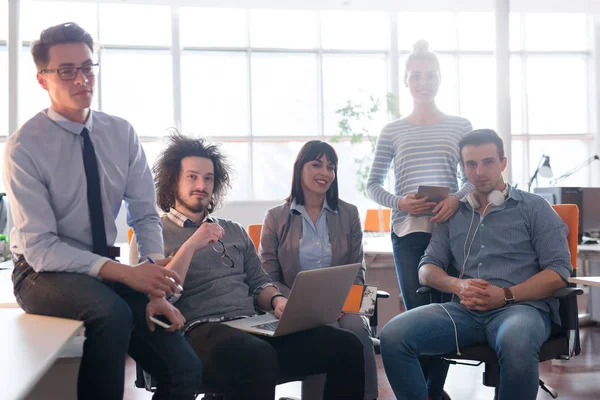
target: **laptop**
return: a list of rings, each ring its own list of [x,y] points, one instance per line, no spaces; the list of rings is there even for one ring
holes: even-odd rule
[[[257,316],[229,321],[223,323],[232,327],[255,334],[275,337],[301,331],[336,322],[360,267],[359,263],[305,271],[298,273],[290,292],[287,304],[281,319],[277,319],[273,314],[269,313]]]

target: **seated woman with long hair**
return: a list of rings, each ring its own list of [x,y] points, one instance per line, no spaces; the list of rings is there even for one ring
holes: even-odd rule
[[[275,282],[283,294],[287,295],[297,275],[301,271],[361,262],[362,265],[354,283],[364,284],[365,276],[362,241],[362,230],[357,207],[338,199],[338,188],[337,171],[338,157],[332,146],[325,142],[317,140],[313,140],[306,143],[300,151],[294,164],[291,193],[284,203],[267,211],[263,225],[259,253],[263,268]],[[375,356],[367,317],[351,314],[342,314],[337,323],[340,327],[351,331],[357,335],[363,343],[366,373],[365,399],[373,400],[378,396]],[[322,383],[310,377],[303,385],[303,397],[313,399],[322,396]]]

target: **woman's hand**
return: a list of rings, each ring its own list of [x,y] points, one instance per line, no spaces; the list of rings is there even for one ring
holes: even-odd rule
[[[449,218],[453,216],[458,209],[460,204],[460,201],[457,196],[451,195],[445,199],[440,202],[433,210],[434,216],[429,220],[433,223],[441,223],[446,222]]]
[[[424,197],[418,198],[416,193],[411,193],[402,197],[398,202],[398,208],[401,210],[410,214],[416,215],[424,213],[432,209],[437,203],[428,201],[428,197]]]

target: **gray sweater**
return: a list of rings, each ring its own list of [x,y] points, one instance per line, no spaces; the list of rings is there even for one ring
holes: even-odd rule
[[[231,318],[256,314],[254,297],[266,285],[272,282],[268,275],[263,270],[251,239],[241,225],[232,221],[210,216],[209,220],[220,225],[224,230],[224,234],[221,239],[235,264],[233,268],[221,264],[222,253],[216,252],[210,244],[194,254],[186,277],[183,286],[184,290],[181,297],[175,304],[186,319],[185,329],[195,321],[210,318]],[[199,225],[187,223],[185,227],[180,227],[165,215],[162,219],[165,251],[165,256],[173,255],[181,246],[197,229]]]

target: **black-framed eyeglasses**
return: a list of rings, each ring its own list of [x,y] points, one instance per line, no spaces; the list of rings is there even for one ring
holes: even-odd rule
[[[44,69],[38,72],[46,74],[49,73],[57,73],[57,74],[61,80],[66,81],[75,80],[80,70],[85,77],[91,77],[95,76],[98,71],[99,67],[99,62],[94,64],[90,64],[77,67],[63,67],[55,69]]]
[[[213,248],[217,253],[222,253],[221,262],[224,266],[234,268],[235,264],[233,260],[228,253],[225,246],[222,241],[219,239],[213,244]]]

